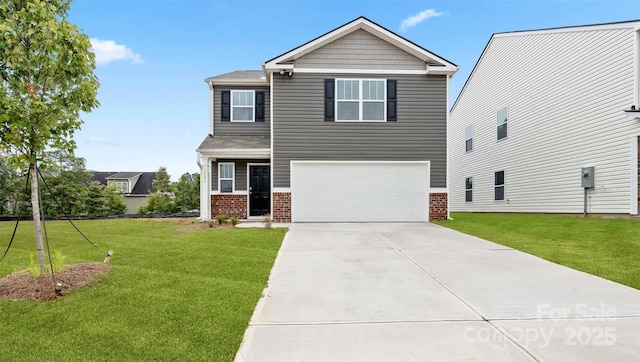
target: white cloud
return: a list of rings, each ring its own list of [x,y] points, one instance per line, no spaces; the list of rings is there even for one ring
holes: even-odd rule
[[[139,64],[144,63],[140,55],[135,53],[131,49],[124,45],[118,44],[111,40],[103,40],[95,38],[89,38],[92,45],[92,49],[95,54],[95,58],[96,64],[105,65],[117,60],[130,60],[132,64]]]
[[[422,22],[430,18],[440,16],[445,14],[443,12],[439,12],[434,9],[428,9],[416,14],[411,16],[405,19],[401,22],[400,29],[401,32],[404,32]]]

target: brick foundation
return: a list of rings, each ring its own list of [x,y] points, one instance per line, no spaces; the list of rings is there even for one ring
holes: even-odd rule
[[[247,219],[247,195],[227,194],[217,194],[211,196],[211,218],[213,219],[217,215],[222,214],[231,217],[236,217],[240,219]]]
[[[447,207],[448,193],[429,193],[429,217],[430,221],[435,220],[440,220],[447,219]]]
[[[273,210],[272,220],[275,222],[291,222],[291,193],[287,192],[274,192],[272,196]]]

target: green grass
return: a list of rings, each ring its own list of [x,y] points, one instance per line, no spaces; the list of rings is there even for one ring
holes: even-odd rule
[[[83,290],[70,293],[60,300],[41,303],[26,301],[0,301],[0,359],[16,361],[57,360],[190,360],[231,361],[234,357],[256,304],[260,297],[286,229],[214,229],[176,232],[177,225],[166,221],[134,220],[77,221],[80,229],[103,249],[115,251],[110,261],[114,268],[105,280]],[[105,255],[85,242],[67,222],[47,222],[47,228],[52,248],[62,251],[68,263],[103,260]],[[20,227],[16,240],[4,262],[0,264],[0,277],[29,266],[29,253],[35,251],[32,223],[23,222]],[[1,222],[0,227],[0,248],[3,253],[11,234],[13,223]]]
[[[586,218],[567,216],[532,214],[495,214],[473,213],[452,213],[453,220],[438,221],[437,224],[526,252],[547,260],[640,289],[640,221],[631,219],[622,219]]]

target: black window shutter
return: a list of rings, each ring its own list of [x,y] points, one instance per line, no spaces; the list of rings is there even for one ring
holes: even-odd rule
[[[224,122],[229,122],[230,120],[230,91],[222,91],[221,94],[221,121]]]
[[[265,120],[265,92],[263,91],[256,91],[255,94],[255,122],[264,122]]]
[[[333,122],[335,119],[334,111],[335,107],[335,97],[334,93],[335,93],[334,79],[325,79],[325,95],[324,100],[325,106],[325,121],[329,122]]]
[[[397,121],[397,80],[387,80],[387,121],[393,122]]]

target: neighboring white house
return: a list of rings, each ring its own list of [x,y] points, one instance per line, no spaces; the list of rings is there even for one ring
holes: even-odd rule
[[[448,128],[449,200],[451,211],[581,213],[583,208],[582,167],[595,166],[595,187],[588,189],[588,212],[593,213],[638,214],[639,186],[640,102],[640,20],[624,22],[493,34],[452,109]]]

